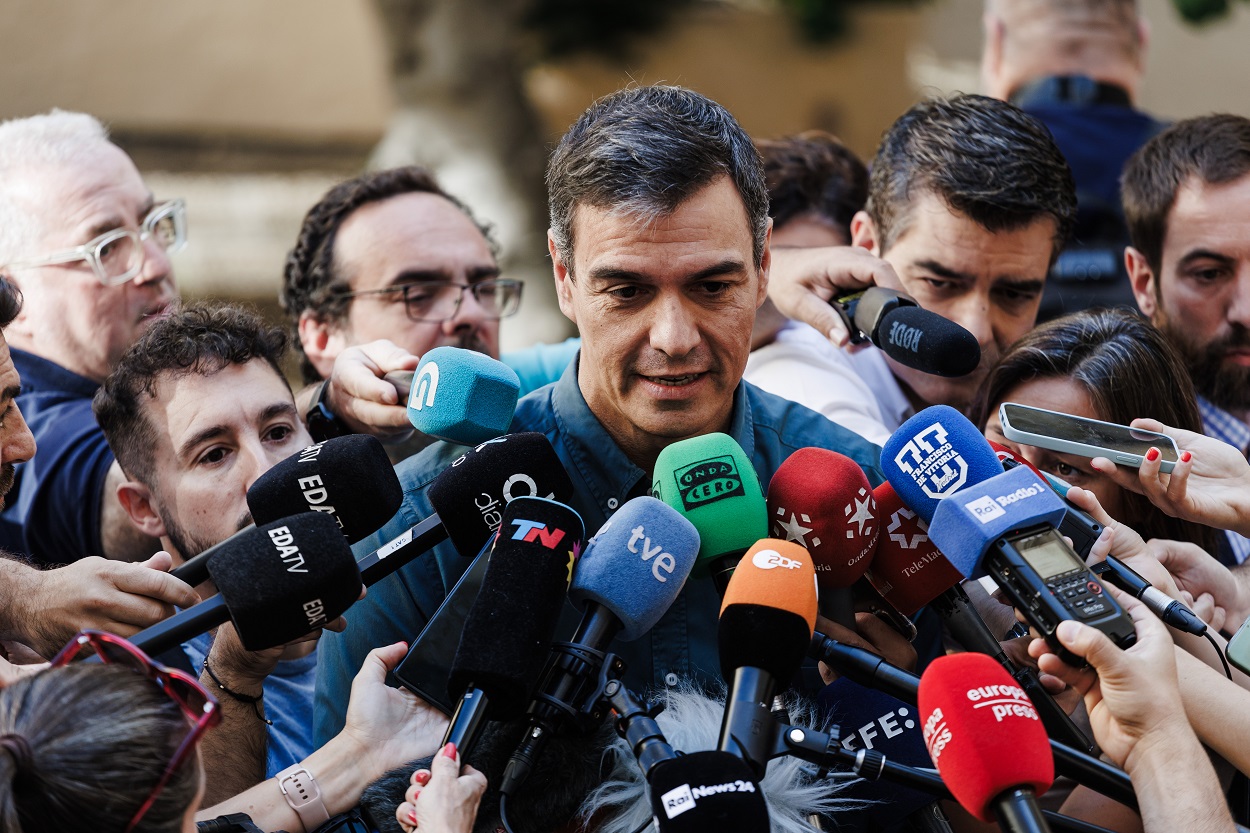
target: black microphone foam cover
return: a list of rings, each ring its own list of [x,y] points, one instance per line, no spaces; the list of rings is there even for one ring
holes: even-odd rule
[[[247,502],[254,521],[259,524],[309,511],[323,512],[335,518],[348,542],[354,543],[375,532],[394,516],[402,504],[403,490],[383,446],[376,438],[366,435],[351,435],[336,438],[305,448],[275,465],[255,481],[247,493]]]
[[[717,751],[699,751],[663,762],[653,772],[649,784],[652,809],[663,833],[702,833],[715,830],[719,833],[765,833],[771,829],[767,807],[761,787],[747,764],[732,753]]]
[[[452,544],[462,556],[475,557],[501,524],[507,502],[520,497],[539,497],[566,503],[572,496],[572,485],[552,445],[542,433],[525,432],[501,436],[474,447],[458,458],[431,483],[426,492],[445,529]]]
[[[766,671],[776,680],[784,684],[797,673],[810,645],[811,629],[803,617],[793,612],[775,607],[755,604],[740,603],[727,606],[720,616],[718,628],[718,648],[723,678],[731,682],[736,668],[753,667]]]
[[[254,651],[282,645],[338,618],[359,598],[362,584],[356,562],[334,519],[324,513],[307,512],[255,527],[235,537],[231,546],[211,557],[206,567],[228,610],[245,648]]]
[[[544,666],[568,586],[573,564],[581,552],[584,527],[579,514],[563,504],[541,498],[521,497],[507,505],[478,595],[468,613],[449,675],[448,695],[458,701],[470,686],[483,690],[488,697],[487,716],[495,720],[507,720],[520,716],[528,707]]]
[[[980,363],[981,351],[976,337],[962,326],[925,309],[913,306],[900,306],[886,313],[881,319],[874,342],[889,356],[901,364],[935,375],[947,377],[960,377],[973,372]]]

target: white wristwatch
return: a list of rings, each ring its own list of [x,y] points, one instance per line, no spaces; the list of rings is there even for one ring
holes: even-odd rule
[[[306,832],[311,833],[330,819],[322,798],[321,793],[313,775],[300,764],[295,764],[277,774],[276,778],[281,791],[290,807],[296,812]]]

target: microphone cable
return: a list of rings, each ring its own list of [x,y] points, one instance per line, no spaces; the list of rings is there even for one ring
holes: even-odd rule
[[[1210,643],[1216,654],[1219,658],[1222,664],[1226,677],[1231,681],[1233,680],[1230,667],[1224,651],[1220,647],[1208,629],[1202,634]]]

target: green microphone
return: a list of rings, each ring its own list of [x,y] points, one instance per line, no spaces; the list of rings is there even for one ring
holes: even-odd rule
[[[652,495],[676,510],[694,525],[699,534],[701,547],[691,575],[697,577],[712,576],[722,596],[734,569],[743,554],[760,539],[768,537],[767,508],[762,488],[752,462],[738,443],[725,433],[712,433],[672,443],[661,452],[654,467]]]

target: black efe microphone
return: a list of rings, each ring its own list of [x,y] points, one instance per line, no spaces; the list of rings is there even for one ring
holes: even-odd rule
[[[451,742],[466,755],[477,740],[485,720],[510,720],[521,716],[530,702],[550,646],[566,593],[573,564],[581,551],[584,528],[579,514],[565,505],[547,499],[522,497],[507,504],[479,593],[470,610],[450,671],[448,693],[458,702],[442,744]]]

